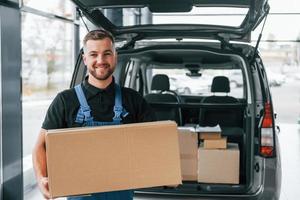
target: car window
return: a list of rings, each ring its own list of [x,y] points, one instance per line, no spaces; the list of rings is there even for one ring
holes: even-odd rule
[[[102,9],[102,13],[107,16],[111,13],[118,11],[123,13],[123,17],[122,19],[123,23],[122,26],[129,26],[145,24],[189,24],[191,21],[194,24],[200,24],[221,25],[232,26],[236,27],[240,26],[244,19],[248,11],[248,8],[226,7],[227,8],[217,7],[197,7],[193,6],[192,10],[189,12],[178,12],[174,13],[170,12],[166,13],[161,12],[159,13],[152,13],[148,7],[142,8],[110,8]],[[153,17],[153,20],[140,20],[139,16],[148,15],[150,12]]]
[[[124,86],[126,87],[130,87],[130,80],[132,79],[133,63],[134,62],[128,62],[126,67],[125,76],[125,81]]]
[[[214,95],[211,92],[211,88],[212,82],[214,77],[219,76],[224,76],[228,77],[230,84],[230,93],[226,94],[237,98],[244,98],[243,95],[244,94],[243,89],[244,87],[242,70],[238,69],[231,70],[225,69],[204,69],[200,71],[201,76],[189,76],[189,71],[186,69],[147,69],[152,71],[152,77],[157,74],[164,74],[168,75],[170,84],[170,90],[174,91],[181,95],[207,96]]]

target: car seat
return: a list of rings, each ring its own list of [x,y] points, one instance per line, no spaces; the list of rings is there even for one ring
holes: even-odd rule
[[[205,108],[200,108],[199,121],[199,126],[214,126],[218,124],[221,126],[240,127],[242,126],[242,117],[241,111],[231,108],[226,108],[226,103],[238,103],[237,99],[231,96],[227,96],[230,91],[230,86],[229,79],[224,76],[215,76],[212,82],[211,91],[213,93],[226,93],[226,95],[220,96],[214,95],[206,97],[202,99],[201,103],[211,103],[224,105],[224,108],[220,107],[216,108],[211,107]]]
[[[154,103],[159,103],[156,104],[152,104],[151,106],[155,112],[158,120],[174,120],[178,125],[182,125],[182,120],[181,109],[178,105],[180,102],[180,98],[176,93],[176,92],[170,90],[170,85],[169,78],[167,75],[163,74],[157,74],[152,78],[151,89],[151,93],[148,94],[144,97],[149,104]],[[172,104],[171,106],[166,105],[164,105],[168,103],[176,103],[177,105]],[[163,104],[159,105],[160,102],[161,103]]]

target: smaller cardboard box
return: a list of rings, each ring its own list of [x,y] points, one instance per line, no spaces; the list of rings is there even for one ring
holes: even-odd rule
[[[198,131],[199,133],[199,138],[200,140],[213,139],[221,139],[221,129],[219,125],[212,127],[207,127],[209,126],[203,127],[198,125],[195,129],[197,133]]]
[[[47,167],[49,182],[49,191],[52,198],[66,196],[87,194],[99,192],[113,191],[142,188],[158,186],[173,185],[181,184],[181,178],[180,159],[177,126],[175,122],[169,121],[162,121],[158,122],[152,122],[111,126],[91,127],[49,130],[46,135],[46,145]]]
[[[239,151],[238,144],[228,143],[227,149],[205,149],[202,147],[199,148],[198,153],[198,182],[207,183],[233,184],[239,184],[239,157],[240,153]]]
[[[190,129],[184,129],[180,128],[178,129],[179,135],[179,140],[180,156],[181,166],[182,180],[187,181],[197,181],[197,177],[198,153],[198,134]]]
[[[208,139],[204,140],[204,149],[226,149],[227,147],[227,137],[223,137],[220,139]]]
[[[222,132],[200,132],[199,135],[199,139],[202,140],[215,140],[220,139],[222,138],[221,133]]]

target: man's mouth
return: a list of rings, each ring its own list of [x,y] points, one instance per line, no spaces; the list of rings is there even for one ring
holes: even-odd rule
[[[100,68],[109,68],[109,65],[108,64],[104,64],[104,65],[95,66],[96,70],[98,68],[102,69]]]

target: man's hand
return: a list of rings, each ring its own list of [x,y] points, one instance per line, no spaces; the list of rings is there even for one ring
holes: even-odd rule
[[[39,188],[45,199],[50,199],[50,196],[48,182],[48,177],[42,177],[38,179],[38,184]]]
[[[49,191],[48,182],[47,172],[46,153],[45,139],[46,131],[45,129],[41,129],[40,133],[37,140],[36,144],[33,150],[32,157],[33,161],[33,165],[39,188],[45,199],[50,199],[50,195]]]

